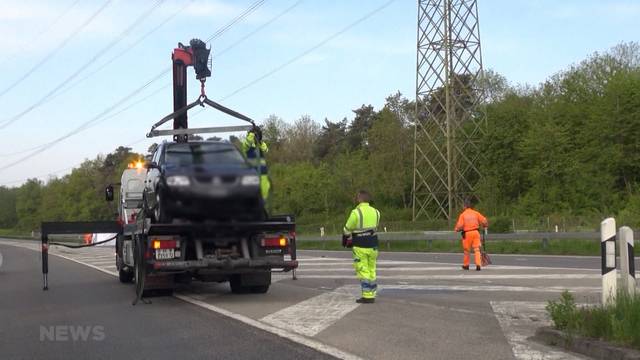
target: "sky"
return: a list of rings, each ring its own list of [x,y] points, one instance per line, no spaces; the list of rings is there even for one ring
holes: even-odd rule
[[[170,54],[178,42],[188,43],[191,38],[207,39],[252,5],[256,0],[0,0],[0,185],[17,186],[33,176],[45,180],[53,176],[62,176],[86,159],[111,152],[120,145],[126,145],[143,154],[156,139],[144,138],[152,124],[172,111],[171,73],[160,74],[171,65]],[[414,98],[415,86],[417,5],[415,0],[267,0],[254,11],[212,40],[213,74],[206,82],[206,96],[261,122],[273,113],[290,123],[305,114],[317,121],[353,119],[353,110],[366,103],[380,109],[388,95],[399,91],[409,98]],[[640,0],[477,0],[484,67],[502,74],[512,85],[535,85],[595,52],[604,52],[621,42],[640,40]],[[198,113],[190,112],[190,127],[244,124],[211,108]],[[199,92],[199,84],[189,69],[189,101],[195,100]],[[66,138],[23,161],[33,148],[62,137]],[[126,96],[155,78],[153,82],[131,97]],[[362,21],[340,32],[363,17]]]

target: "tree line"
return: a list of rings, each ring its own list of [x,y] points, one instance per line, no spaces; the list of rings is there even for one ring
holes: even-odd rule
[[[496,219],[519,218],[580,217],[591,220],[615,214],[632,226],[640,225],[640,48],[637,43],[624,43],[604,53],[596,53],[552,76],[538,86],[514,86],[498,73],[487,71],[484,78],[486,101],[481,109],[487,116],[486,132],[477,136],[484,154],[479,168],[482,175],[477,184],[478,208]],[[301,223],[318,224],[340,223],[353,204],[353,195],[359,188],[370,190],[387,223],[409,224],[411,218],[413,166],[414,102],[398,92],[389,96],[379,110],[365,103],[353,111],[353,118],[315,120],[306,115],[289,122],[273,114],[263,122],[263,135],[270,147],[268,158],[273,187],[269,206],[271,212],[296,214]],[[0,228],[35,229],[40,221],[68,220],[111,219],[115,210],[103,199],[103,189],[106,184],[118,181],[122,171],[131,160],[142,157],[123,146],[112,153],[87,161],[67,175],[44,182],[32,179],[15,188],[0,187]],[[422,227],[437,223],[420,222]]]

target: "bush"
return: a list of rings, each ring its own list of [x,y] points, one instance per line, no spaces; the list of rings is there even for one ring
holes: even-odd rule
[[[577,310],[574,297],[566,290],[561,294],[561,298],[557,301],[549,300],[546,308],[551,318],[556,329],[561,330],[571,330],[575,325],[575,321]]]
[[[607,306],[593,306],[578,308],[572,295],[565,291],[558,301],[549,301],[546,308],[556,328],[571,334],[578,334],[586,337],[606,340],[640,349],[640,295],[630,296],[622,292],[618,293],[614,302]]]
[[[512,232],[512,220],[508,217],[496,217],[493,219],[489,218],[490,224],[490,228],[491,232],[498,233],[507,233]]]

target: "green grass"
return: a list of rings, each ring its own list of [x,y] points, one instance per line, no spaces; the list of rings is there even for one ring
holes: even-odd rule
[[[21,231],[13,229],[0,229],[0,237],[16,238],[23,239],[32,239],[31,234],[30,232],[25,231]]]
[[[566,239],[568,240],[550,240],[547,246],[543,247],[542,241],[513,241],[509,240],[488,242],[486,247],[488,254],[530,254],[553,255],[589,255],[596,256],[600,254],[600,242],[593,240]],[[436,240],[430,242],[426,241],[381,241],[380,245],[380,249],[384,251],[427,252],[444,252],[459,253],[462,251],[460,241]],[[317,250],[343,250],[339,241],[297,241],[298,249]]]
[[[618,344],[640,349],[640,295],[630,296],[624,293],[619,293],[613,304],[606,306],[601,305],[584,307],[577,306],[572,295],[565,291],[559,300],[548,302],[547,310],[556,328],[565,332],[571,336],[575,335],[604,340]]]

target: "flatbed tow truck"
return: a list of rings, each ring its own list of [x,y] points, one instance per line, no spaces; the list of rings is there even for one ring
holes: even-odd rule
[[[178,218],[169,223],[152,222],[153,215],[147,213],[141,205],[139,209],[125,209],[128,199],[120,198],[119,221],[69,222],[42,222],[42,263],[44,290],[48,290],[48,262],[49,234],[116,233],[116,262],[121,282],[136,282],[136,303],[149,291],[158,289],[173,290],[177,283],[189,283],[193,280],[222,282],[229,281],[232,293],[266,293],[271,283],[271,273],[277,271],[292,272],[293,278],[298,264],[296,257],[295,218],[289,215],[269,216],[257,221],[230,220],[226,221],[207,220],[194,222]],[[190,134],[230,132],[257,129],[252,119],[208,99],[204,91],[205,79],[211,75],[209,59],[209,51],[203,41],[193,39],[188,46],[180,45],[172,51],[174,112],[154,124],[147,137],[172,135],[175,142],[188,142]],[[188,129],[187,111],[198,105],[208,105],[235,118],[248,122],[250,126],[232,126]],[[187,104],[187,83],[186,70],[189,65],[194,67],[197,79],[201,81],[201,94],[195,102]],[[106,199],[111,202],[114,198],[114,189],[111,184],[105,190]],[[160,131],[156,128],[173,119],[173,129]],[[70,247],[83,247],[97,244],[70,246],[66,244],[50,243]],[[121,191],[121,197],[128,193]]]

